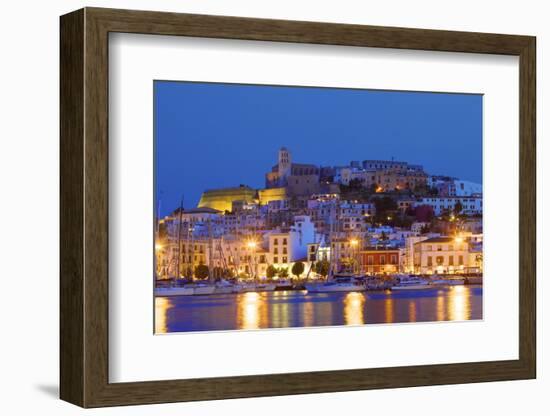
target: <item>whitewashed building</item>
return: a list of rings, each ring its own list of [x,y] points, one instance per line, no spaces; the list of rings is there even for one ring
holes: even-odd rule
[[[424,205],[431,206],[435,215],[441,215],[445,212],[452,212],[457,202],[462,203],[462,214],[471,215],[482,214],[483,208],[481,197],[449,197],[433,196],[431,197],[424,197],[417,200],[414,206],[420,206]]]
[[[462,273],[468,270],[470,263],[470,255],[468,242],[461,238],[445,237],[435,237],[416,242],[414,245],[414,273],[429,274],[449,274]]]

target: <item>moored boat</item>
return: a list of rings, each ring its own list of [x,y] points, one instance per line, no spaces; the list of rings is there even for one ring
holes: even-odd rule
[[[275,283],[259,282],[250,281],[252,282],[244,282],[241,284],[242,290],[240,291],[245,292],[258,292],[273,291],[277,288]]]
[[[362,281],[352,277],[335,277],[334,280],[326,282],[318,283],[317,282],[311,283],[306,283],[305,287],[307,291],[312,293],[333,292],[341,292],[364,291],[366,288],[365,283]]]
[[[462,278],[453,277],[449,278],[445,277],[436,276],[431,279],[431,284],[437,286],[446,286],[463,285],[466,281]]]
[[[167,297],[172,296],[189,296],[194,294],[194,290],[192,287],[184,286],[179,286],[181,287],[175,286],[177,287],[158,287],[154,290],[155,296],[163,296]]]
[[[216,289],[216,285],[210,284],[198,283],[193,286],[193,295],[209,295],[214,293]]]
[[[432,286],[428,280],[414,275],[395,275],[396,283],[391,288],[391,290],[413,290],[426,289],[432,287]]]
[[[234,284],[226,280],[221,280],[215,284],[215,288],[214,293],[217,294],[229,294],[237,292],[237,285]]]
[[[292,290],[294,287],[292,281],[288,279],[278,279],[275,283],[275,290],[279,291],[288,290]]]

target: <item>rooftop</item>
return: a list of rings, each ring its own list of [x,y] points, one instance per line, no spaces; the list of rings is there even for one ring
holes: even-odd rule
[[[433,237],[435,238],[430,238],[426,240],[420,241],[414,244],[429,243],[446,243],[454,241],[454,238],[452,237]]]
[[[223,211],[218,210],[208,207],[200,207],[202,208],[183,209],[183,214],[201,214],[201,213],[218,214],[222,212]],[[177,208],[174,212],[174,214],[179,214],[181,208]]]

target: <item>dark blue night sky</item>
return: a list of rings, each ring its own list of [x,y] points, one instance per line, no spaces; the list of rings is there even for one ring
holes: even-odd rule
[[[157,200],[161,200],[161,216],[178,207],[183,193],[185,208],[195,207],[204,189],[234,186],[245,184],[255,188],[264,187],[264,175],[277,162],[277,150],[284,145],[291,151],[293,162],[329,166],[347,165],[351,160],[378,159],[393,159],[423,165],[427,173],[453,176],[482,183],[482,95],[425,93],[229,84],[156,81],[154,85],[155,105],[156,182]]]

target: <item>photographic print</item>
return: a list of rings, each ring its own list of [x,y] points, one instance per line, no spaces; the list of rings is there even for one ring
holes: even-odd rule
[[[482,140],[483,96],[479,94],[443,93],[340,88],[169,81],[154,81],[155,204],[154,255],[155,333],[271,329],[358,325],[481,320],[483,316],[483,231]]]

